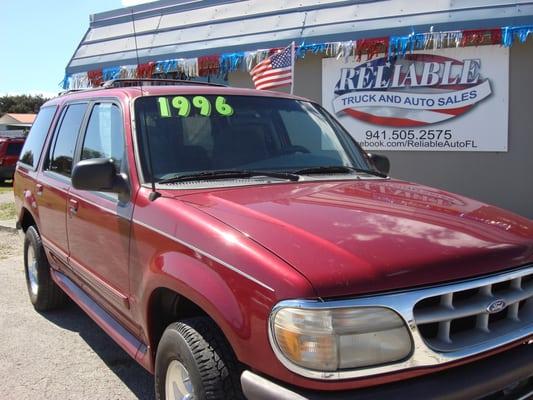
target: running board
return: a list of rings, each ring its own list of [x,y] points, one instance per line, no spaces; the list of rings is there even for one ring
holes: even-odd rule
[[[147,351],[147,346],[141,342],[92,299],[86,292],[66,276],[56,270],[50,269],[51,274],[53,279],[62,290],[86,313],[91,317],[93,321],[97,324],[127,353],[144,367],[149,370]]]

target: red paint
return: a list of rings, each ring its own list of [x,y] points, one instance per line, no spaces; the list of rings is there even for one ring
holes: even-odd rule
[[[411,127],[427,125],[427,123],[409,119],[405,118],[389,117],[380,117],[367,113],[353,109],[345,109],[343,111],[352,116],[366,122],[379,125],[386,121],[388,126],[407,127]]]
[[[49,101],[61,108],[67,100],[99,97],[114,98],[122,104],[131,189],[131,201],[122,208],[109,200],[87,192],[78,191],[42,172],[42,161],[35,172],[21,165],[17,169],[14,187],[19,215],[30,214],[36,222],[48,253],[59,260],[54,265],[79,286],[118,322],[149,349],[143,356],[119,336],[112,336],[148,370],[152,371],[156,344],[151,336],[149,308],[154,291],[160,288],[170,289],[188,298],[213,318],[223,331],[241,362],[250,368],[282,381],[309,388],[332,390],[369,386],[437,371],[448,365],[338,382],[323,382],[300,377],[283,367],[272,352],[267,335],[268,316],[273,306],[283,299],[345,297],[438,283],[491,273],[533,262],[533,222],[503,210],[447,192],[397,180],[370,179],[247,186],[225,189],[167,190],[155,201],[148,200],[150,189],[139,185],[129,113],[131,101],[142,94],[137,87],[79,92]],[[211,94],[289,97],[283,94],[228,88],[182,86],[178,87],[146,87],[143,94]],[[108,331],[118,331],[99,316],[98,322]],[[77,202],[77,212],[69,216],[68,209],[72,200]],[[42,194],[36,194],[36,184],[42,185]]]
[[[525,264],[531,261],[533,256],[533,225],[531,221],[473,200],[420,185],[398,181],[362,180],[356,181],[309,183],[232,189],[188,195],[180,198],[196,205],[202,210],[243,232],[287,262],[309,279],[320,297],[345,296],[418,286],[479,275]]]
[[[13,145],[22,145],[26,139],[22,138],[14,138],[0,137],[0,179],[10,179],[13,175],[16,164],[19,158],[19,154],[8,154],[8,146]]]
[[[471,108],[474,106],[470,105],[468,106],[467,106],[451,109],[445,109],[441,110],[437,109],[430,109],[429,111],[437,112],[441,112],[441,113],[453,115],[457,116],[462,114],[466,112]]]

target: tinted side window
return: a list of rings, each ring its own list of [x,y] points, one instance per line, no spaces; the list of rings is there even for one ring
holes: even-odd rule
[[[116,104],[108,103],[101,103],[95,105],[91,113],[82,149],[81,159],[102,158],[112,158],[115,162],[118,171],[120,171],[124,153],[123,125],[122,116],[120,109]]]
[[[57,108],[56,106],[42,108],[39,112],[22,149],[20,160],[21,162],[34,168],[37,166],[42,150],[48,132],[54,115]]]
[[[19,156],[21,152],[23,145],[23,143],[9,143],[6,151],[6,155],[15,156]]]
[[[73,158],[77,139],[86,108],[86,104],[73,104],[68,107],[62,119],[59,130],[56,130],[56,135],[50,152],[49,163],[49,170],[70,177],[72,169]]]

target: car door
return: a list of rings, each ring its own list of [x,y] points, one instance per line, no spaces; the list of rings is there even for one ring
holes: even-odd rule
[[[84,281],[84,288],[123,323],[128,324],[129,304],[129,281],[128,276],[130,225],[133,207],[129,198],[110,193],[83,191],[71,187],[68,197],[67,227],[69,240],[69,260],[72,270]],[[103,100],[92,103],[85,131],[81,138],[77,159],[112,158],[118,171],[127,174],[128,170],[126,160],[123,114],[118,102]]]
[[[87,102],[65,104],[49,145],[43,164],[42,172],[39,174],[34,192],[40,221],[40,232],[43,243],[51,254],[50,262],[60,269],[65,269],[68,264],[68,243],[66,221],[67,200],[73,161],[78,137],[84,118],[87,107]]]

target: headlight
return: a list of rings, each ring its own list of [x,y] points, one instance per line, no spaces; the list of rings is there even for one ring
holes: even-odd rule
[[[380,307],[340,308],[330,309],[308,309],[287,307],[276,310],[271,316],[271,334],[274,344],[289,361],[301,367],[319,371],[334,371],[372,366],[400,361],[408,356],[412,349],[411,337],[403,320],[392,310]]]

